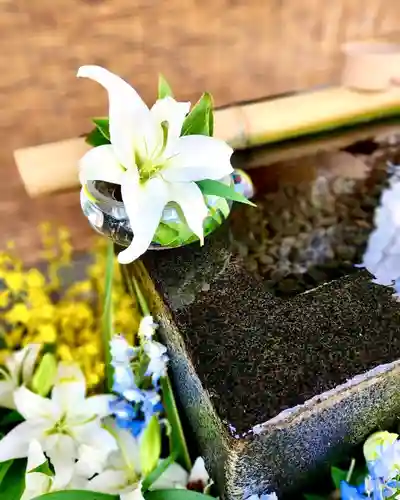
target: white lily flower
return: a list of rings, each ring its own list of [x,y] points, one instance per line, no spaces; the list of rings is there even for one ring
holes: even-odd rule
[[[15,409],[14,392],[20,385],[29,385],[32,379],[37,359],[41,348],[41,344],[29,344],[21,350],[15,352],[8,357],[5,362],[5,369],[0,368],[0,374],[2,378],[0,381],[0,407]]]
[[[108,459],[108,467],[102,472],[89,481],[88,486],[88,490],[116,495],[120,495],[120,500],[143,500],[141,489],[142,471],[140,461],[140,445],[139,439],[134,437],[128,430],[119,428],[113,422],[108,425],[112,426],[112,432],[116,439],[120,450],[111,453]],[[160,477],[152,486],[151,489],[178,488],[186,488],[187,483],[190,475],[177,463],[172,463]]]
[[[53,477],[41,472],[30,472],[47,462],[40,443],[34,439],[29,445],[27,465],[25,479],[25,489],[20,500],[30,500],[39,496],[53,491]]]
[[[25,489],[20,500],[31,500],[47,493],[63,490],[72,489],[86,489],[87,484],[87,480],[77,475],[75,470],[72,478],[66,483],[64,482],[65,478],[64,474],[59,474],[60,471],[55,468],[54,475],[49,475],[43,472],[32,472],[36,469],[48,461],[39,442],[35,440],[29,444],[27,465],[25,479]]]
[[[84,376],[78,365],[67,365],[60,362],[56,379],[50,399],[39,396],[25,387],[21,387],[15,391],[14,398],[17,411],[27,420],[18,425],[0,440],[0,462],[27,456],[30,442],[37,440],[49,458],[58,474],[60,481],[66,484],[71,480],[74,470],[75,461],[79,456],[78,450],[80,445],[84,444],[98,448],[99,452],[104,451],[109,453],[117,447],[115,440],[109,432],[102,427],[101,419],[110,414],[109,404],[115,397],[110,395],[99,395],[85,398],[86,389]]]
[[[150,110],[134,89],[122,79],[105,69],[98,66],[84,66],[79,69],[77,76],[89,78],[98,82],[108,91],[109,101],[110,145],[102,145],[92,149],[80,160],[80,179],[83,185],[88,181],[97,180],[121,185],[122,197],[134,236],[131,245],[119,254],[118,259],[120,263],[125,264],[134,261],[147,250],[159,224],[165,205],[172,200],[181,207],[188,225],[203,243],[203,222],[208,212],[203,196],[195,181],[207,179],[219,180],[232,173],[230,158],[233,151],[225,142],[211,137],[196,135],[180,137],[183,122],[190,108],[190,103],[177,102],[171,96],[158,100]]]

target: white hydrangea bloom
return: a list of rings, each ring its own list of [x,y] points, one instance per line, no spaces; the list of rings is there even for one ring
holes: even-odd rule
[[[373,282],[383,285],[392,286],[395,292],[394,296],[400,298],[400,181],[396,176],[392,176],[390,180],[389,187],[383,191],[380,205],[376,210],[374,220],[375,229],[371,233],[361,267],[365,267],[375,278]]]

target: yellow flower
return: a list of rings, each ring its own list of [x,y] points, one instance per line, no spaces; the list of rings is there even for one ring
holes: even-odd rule
[[[10,297],[10,291],[8,290],[4,290],[0,292],[0,308],[5,308],[9,305]]]
[[[30,269],[26,274],[26,283],[28,287],[35,288],[42,288],[46,285],[46,280],[44,276],[39,270],[35,269]]]
[[[18,303],[13,305],[11,309],[4,314],[6,321],[12,324],[16,324],[21,323],[27,325],[30,319],[31,314],[26,304],[22,303]]]
[[[54,230],[49,224],[43,224],[40,229],[42,238],[43,254],[47,262],[47,271],[42,273],[37,269],[23,269],[20,261],[8,253],[0,253],[0,278],[8,288],[0,293],[0,308],[6,309],[2,314],[3,327],[5,344],[9,349],[0,350],[0,362],[3,354],[32,342],[54,344],[56,356],[62,361],[79,361],[87,379],[88,387],[93,390],[103,381],[105,372],[101,331],[104,294],[104,281],[107,241],[99,237],[95,242],[92,264],[87,267],[85,277],[67,286],[62,286],[61,279],[67,267],[72,266],[71,262],[72,248],[68,231],[64,228]],[[130,335],[137,331],[140,317],[135,303],[125,290],[116,260],[112,296],[112,302],[114,306],[114,328],[118,331]]]
[[[37,329],[35,342],[37,343],[52,344],[56,341],[57,337],[57,332],[55,326],[51,324],[42,324],[44,325],[40,325]]]
[[[6,274],[4,279],[5,283],[9,290],[13,292],[19,293],[20,292],[24,289],[25,283],[25,277],[22,273],[18,272],[15,272],[11,271]]]

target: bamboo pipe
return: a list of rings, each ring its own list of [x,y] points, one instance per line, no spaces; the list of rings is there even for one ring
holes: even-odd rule
[[[395,85],[396,77],[400,77],[400,52],[400,45],[377,42],[348,44],[343,47],[345,62],[342,78],[343,86],[329,88],[218,109],[215,112],[215,136],[228,142],[236,149],[244,149],[337,128],[341,126],[367,122],[376,119],[400,114],[400,87]],[[79,159],[89,148],[82,137],[68,140],[14,151],[15,160],[22,180],[29,195],[35,197],[48,193],[78,187],[77,166]],[[57,178],[47,175],[53,171],[57,164]],[[376,71],[383,72],[378,77]]]

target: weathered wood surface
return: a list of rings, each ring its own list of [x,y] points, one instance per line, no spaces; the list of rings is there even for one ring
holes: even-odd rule
[[[79,210],[78,195],[74,193],[32,201],[25,194],[12,159],[13,149],[74,137],[87,130],[88,117],[104,113],[106,102],[104,92],[90,83],[74,79],[76,70],[81,64],[92,63],[104,65],[133,82],[149,102],[154,96],[157,72],[163,72],[182,99],[194,99],[206,88],[213,93],[218,105],[338,81],[341,62],[339,47],[343,41],[379,36],[397,35],[400,4],[397,0],[338,0],[334,2],[286,0],[222,0],[218,2],[191,0],[184,2],[180,0],[73,0],[0,0],[0,130],[2,141],[0,156],[0,247],[9,238],[15,239],[23,257],[33,261],[37,255],[38,243],[36,228],[38,221],[49,219],[68,225],[79,247],[87,246],[91,232]]]

